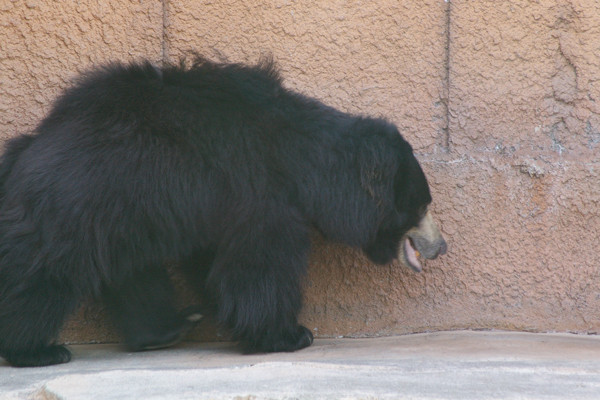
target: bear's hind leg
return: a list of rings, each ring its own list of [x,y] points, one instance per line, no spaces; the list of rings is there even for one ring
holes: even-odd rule
[[[17,282],[0,274],[0,298],[0,355],[13,366],[24,367],[43,366],[70,362],[71,354],[65,346],[53,344],[67,315],[73,311],[77,305],[77,296],[71,292],[66,284],[38,273],[36,276]]]
[[[129,277],[125,282],[113,287],[107,287],[103,292],[103,300],[116,326],[123,336],[128,349],[132,351],[150,350],[168,347],[180,341],[188,330],[202,317],[199,310],[189,309],[181,313],[176,310],[173,304],[173,289],[168,274],[162,266],[138,271]]]

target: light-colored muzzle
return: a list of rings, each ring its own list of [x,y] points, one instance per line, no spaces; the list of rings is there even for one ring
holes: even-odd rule
[[[434,259],[447,252],[447,245],[429,211],[422,219],[417,227],[413,228],[406,233],[401,242],[398,258],[402,264],[418,272],[422,271],[422,266],[418,258],[421,256],[427,259]]]

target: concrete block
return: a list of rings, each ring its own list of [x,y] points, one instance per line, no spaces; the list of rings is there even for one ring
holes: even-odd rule
[[[598,38],[600,34],[600,4],[593,0],[584,0],[563,2],[547,1],[474,2],[458,0],[451,2],[449,69],[450,142],[453,149],[459,153],[484,152],[499,154],[554,157],[558,156],[573,159],[593,159],[600,148],[600,85],[597,78],[600,67],[600,51]]]
[[[44,1],[28,0],[24,1],[1,1],[0,8],[0,81],[0,139],[4,140],[17,134],[33,129],[45,114],[58,94],[82,71],[93,65],[110,61],[135,59],[145,57],[157,62],[161,59],[162,17],[162,5],[158,2],[101,2],[89,0]]]

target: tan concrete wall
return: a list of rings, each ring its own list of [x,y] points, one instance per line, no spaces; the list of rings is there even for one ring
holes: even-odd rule
[[[416,2],[376,1],[203,1],[134,1],[109,4],[101,1],[3,1],[0,6],[0,133],[3,139],[31,128],[47,111],[52,99],[79,70],[108,59],[127,60],[146,57],[154,61],[175,61],[194,50],[217,60],[256,62],[260,54],[271,53],[279,63],[287,86],[319,98],[343,110],[384,116],[395,122],[414,147],[430,180],[434,197],[433,210],[448,241],[450,254],[428,263],[420,275],[396,266],[373,267],[359,252],[315,239],[302,321],[319,336],[367,336],[456,328],[594,332],[600,330],[600,127],[600,4],[596,0],[562,1],[503,1],[431,0]],[[68,341],[116,340],[97,305],[89,307],[70,322],[62,337]],[[196,332],[195,338],[215,338],[214,328]]]

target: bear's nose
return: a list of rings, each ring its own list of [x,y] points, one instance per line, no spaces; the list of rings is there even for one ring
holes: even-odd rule
[[[441,242],[439,249],[438,255],[443,255],[447,253],[447,244],[446,242],[442,237]]]

